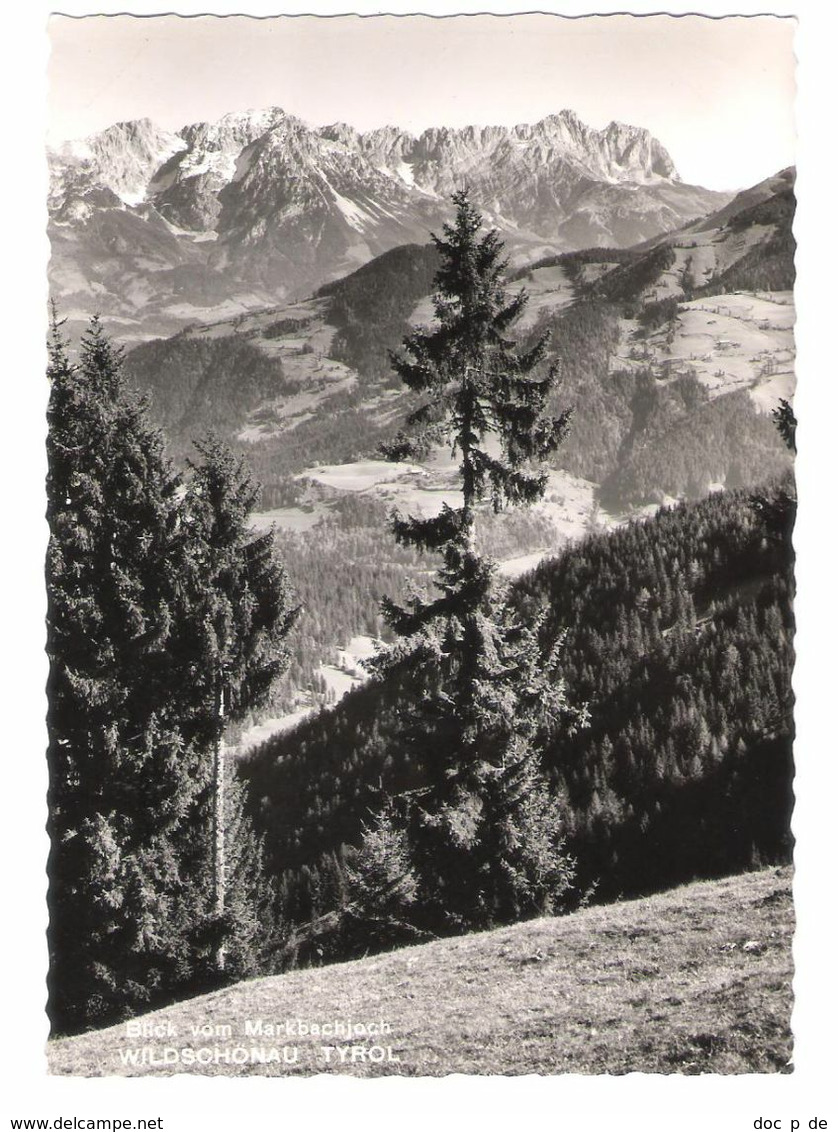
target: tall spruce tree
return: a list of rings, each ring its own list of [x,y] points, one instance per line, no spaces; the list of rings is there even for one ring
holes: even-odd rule
[[[395,823],[405,832],[410,863],[413,918],[431,931],[446,931],[510,921],[555,908],[571,882],[572,867],[563,849],[558,802],[550,796],[539,762],[539,741],[565,716],[569,726],[573,717],[558,670],[558,641],[542,641],[542,616],[516,609],[493,564],[476,550],[475,525],[478,506],[526,505],[543,497],[548,475],[538,464],[553,452],[567,432],[569,412],[551,418],[546,411],[558,374],[543,366],[546,338],[523,350],[508,334],[528,302],[524,290],[510,298],[505,288],[502,243],[494,230],[481,234],[482,219],[464,191],[454,195],[455,219],[435,241],[441,259],[433,301],[437,325],[414,332],[391,361],[406,385],[424,398],[386,454],[391,458],[420,457],[437,444],[447,445],[457,459],[463,504],[428,519],[394,513],[392,527],[398,542],[442,554],[435,599],[416,596],[404,607],[386,599],[383,614],[402,640],[373,666],[379,672],[413,672],[414,697],[405,717],[405,734],[426,782],[420,789],[395,800],[393,815],[375,825],[376,850],[387,837],[381,822]]]
[[[189,659],[195,732],[202,747],[212,751],[212,780],[206,801],[212,833],[212,883],[214,915],[220,931],[214,960],[220,969],[227,967],[230,946],[240,956],[236,965],[240,970],[244,959],[241,910],[236,908],[240,889],[229,883],[234,863],[228,857],[230,819],[229,774],[224,747],[224,731],[228,722],[240,721],[251,710],[262,704],[290,658],[283,644],[300,611],[292,604],[286,574],[275,554],[273,532],[254,535],[247,523],[260,493],[242,459],[234,455],[216,436],[210,435],[195,444],[200,458],[190,464],[192,473],[183,506],[184,521],[189,531],[186,582],[190,595],[190,612],[179,630],[179,647]]]
[[[109,1021],[208,985],[218,938],[224,934],[213,899],[212,845],[206,813],[214,792],[212,749],[219,725],[214,703],[208,701],[205,643],[195,629],[216,599],[217,572],[199,568],[211,558],[209,513],[216,506],[221,525],[230,502],[220,490],[202,516],[165,457],[161,435],[149,422],[146,403],[127,389],[121,374],[121,357],[94,318],[81,343],[79,364],[72,364],[55,320],[50,341],[47,504],[50,535],[47,560],[49,688],[49,1014],[55,1032],[70,1032]],[[284,580],[275,568],[259,569],[270,553],[258,540],[238,541],[228,555],[228,572],[250,574],[250,586],[230,587],[229,600],[237,644],[225,643],[226,654],[236,653],[236,672],[250,671],[255,654],[259,673],[237,699],[245,704],[282,665],[279,640],[289,621]],[[252,920],[264,898],[258,852],[234,787],[228,806],[230,868],[236,879],[238,927],[234,970],[252,967]],[[278,650],[273,665],[264,657],[268,642]]]
[[[82,342],[79,366],[71,365],[57,326],[53,327],[50,355],[48,510],[50,533],[47,564],[49,685],[50,967],[50,1015],[57,1030],[77,1029],[154,999],[156,989],[168,982],[178,961],[175,945],[182,892],[172,839],[200,787],[201,763],[185,746],[167,700],[172,668],[167,648],[176,604],[177,478],[164,460],[161,438],[147,423],[142,403],[128,395],[120,376],[120,359],[95,319]],[[158,878],[166,873],[173,881],[164,894]]]

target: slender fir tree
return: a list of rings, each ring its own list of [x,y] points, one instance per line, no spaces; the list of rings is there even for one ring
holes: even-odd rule
[[[570,413],[551,418],[546,411],[558,374],[543,366],[546,338],[523,350],[509,334],[528,302],[524,290],[510,298],[505,288],[501,240],[493,230],[481,234],[482,220],[465,191],[454,195],[455,219],[435,241],[441,259],[434,298],[435,326],[413,333],[392,361],[405,384],[424,398],[386,454],[391,458],[420,457],[437,444],[447,445],[457,460],[463,502],[430,519],[394,514],[392,524],[398,542],[441,553],[436,598],[414,597],[406,607],[386,599],[382,610],[401,641],[373,666],[380,674],[399,669],[415,673],[415,696],[406,717],[405,733],[426,781],[419,790],[395,800],[393,821],[405,831],[416,889],[415,917],[426,926],[441,931],[505,922],[555,908],[569,886],[572,868],[563,849],[557,801],[550,797],[539,763],[538,743],[563,715],[572,717],[558,669],[558,642],[543,643],[541,616],[528,617],[515,609],[493,563],[476,551],[475,524],[478,506],[527,505],[543,497],[548,475],[540,466],[566,435]],[[386,833],[378,824],[376,849]]]
[[[260,493],[244,463],[213,434],[196,444],[200,459],[191,463],[192,473],[182,511],[188,531],[186,586],[190,594],[189,615],[181,626],[177,648],[190,660],[189,679],[194,710],[193,725],[201,747],[212,752],[211,784],[205,802],[211,828],[213,909],[219,932],[214,962],[218,968],[225,968],[230,947],[240,955],[236,965],[241,968],[247,945],[241,933],[243,919],[235,911],[239,891],[229,883],[233,862],[228,859],[230,816],[230,774],[223,743],[226,724],[243,719],[247,712],[261,705],[290,660],[284,642],[300,612],[291,602],[288,580],[275,552],[272,531],[255,536],[247,523]]]

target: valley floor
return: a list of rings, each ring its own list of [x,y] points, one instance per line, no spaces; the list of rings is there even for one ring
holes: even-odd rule
[[[489,932],[435,942],[347,963],[250,981],[167,1008],[109,1029],[49,1043],[48,1056],[52,1074],[89,1076],[194,1073],[221,1075],[308,1075],[330,1071],[362,1076],[476,1074],[770,1073],[788,1071],[791,1056],[792,938],[791,869],[771,869],[712,882],[699,882],[647,898],[586,909],[564,918],[547,918]],[[367,1028],[352,1037],[314,1029],[336,1023]]]

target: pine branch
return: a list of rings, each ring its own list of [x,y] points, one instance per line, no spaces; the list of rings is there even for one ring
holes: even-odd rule
[[[453,509],[447,504],[443,504],[443,508],[439,515],[428,518],[418,518],[411,516],[402,516],[396,509],[391,513],[390,520],[391,528],[399,544],[416,546],[422,549],[437,550],[462,537],[464,526],[464,509]]]

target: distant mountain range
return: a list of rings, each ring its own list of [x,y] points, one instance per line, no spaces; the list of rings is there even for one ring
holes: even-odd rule
[[[72,322],[98,309],[127,342],[174,333],[187,325],[300,298],[396,246],[426,240],[450,214],[451,192],[467,184],[488,220],[499,228],[514,262],[523,263],[554,253],[590,247],[629,247],[723,207],[733,196],[682,183],[666,150],[647,130],[614,122],[602,130],[590,129],[569,109],[530,125],[428,129],[417,138],[392,126],[362,133],[343,123],[315,129],[278,108],[226,115],[217,122],[193,124],[171,134],[146,119],[116,124],[82,142],[70,142],[51,152],[50,231],[52,244],[51,281],[53,295]]]

